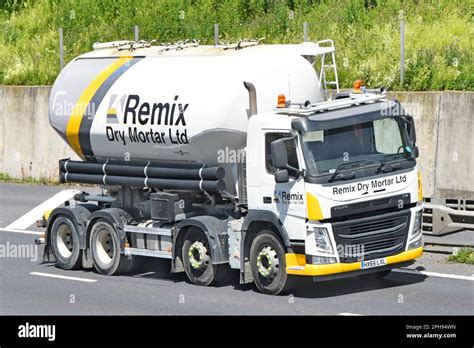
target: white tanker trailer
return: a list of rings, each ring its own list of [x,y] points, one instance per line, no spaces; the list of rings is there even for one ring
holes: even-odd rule
[[[418,152],[413,120],[396,101],[387,100],[384,92],[364,90],[359,84],[353,93],[338,93],[333,100],[327,100],[326,85],[338,85],[332,40],[296,45],[272,45],[200,46],[194,43],[171,46],[149,46],[142,43],[120,42],[96,44],[94,51],[78,57],[68,64],[58,76],[50,95],[50,124],[83,160],[59,160],[60,181],[102,185],[105,190],[100,196],[83,192],[75,197],[77,204],[68,204],[45,214],[45,257],[65,269],[94,267],[99,273],[111,275],[129,271],[135,255],[171,259],[171,272],[185,272],[192,284],[209,285],[226,275],[228,267],[240,270],[240,283],[254,282],[263,293],[276,294],[287,288],[294,276],[311,276],[315,281],[347,276],[383,277],[393,268],[409,264],[422,253],[421,226],[421,179],[416,162]],[[326,81],[326,68],[331,68],[336,76],[334,83]],[[320,58],[321,74],[316,74],[313,64]]]

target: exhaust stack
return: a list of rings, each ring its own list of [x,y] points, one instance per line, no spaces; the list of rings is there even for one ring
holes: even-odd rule
[[[248,82],[244,82],[244,85],[247,90],[248,90],[249,94],[249,105],[250,115],[254,115],[257,114],[257,100],[256,89],[254,85],[252,83]]]

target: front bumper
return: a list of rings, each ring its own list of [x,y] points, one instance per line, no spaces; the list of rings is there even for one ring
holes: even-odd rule
[[[286,254],[286,274],[318,277],[319,276],[324,276],[356,271],[361,270],[361,262],[324,264],[320,265],[306,264],[306,256],[303,254],[290,254]],[[408,261],[413,260],[421,256],[423,252],[423,246],[415,249],[410,250],[391,256],[387,256],[387,266],[392,265],[394,267],[385,267],[382,269],[393,268],[400,266]],[[377,268],[372,268],[368,270],[374,271]]]

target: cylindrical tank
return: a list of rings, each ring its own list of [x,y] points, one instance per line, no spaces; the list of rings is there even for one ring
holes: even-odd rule
[[[256,87],[258,113],[271,111],[276,105],[278,95],[283,94],[293,102],[303,103],[308,100],[314,102],[322,100],[323,96],[317,76],[311,64],[295,50],[295,45],[260,45],[237,50],[226,50],[221,47],[202,46],[178,50],[168,50],[162,47],[143,48],[132,52],[113,49],[103,49],[88,53],[73,60],[62,71],[55,82],[50,97],[50,123],[81,158],[88,161],[103,160],[190,161],[212,166],[218,164],[219,150],[236,150],[245,146],[248,120],[250,116],[248,92],[244,86],[244,82],[250,82]]]

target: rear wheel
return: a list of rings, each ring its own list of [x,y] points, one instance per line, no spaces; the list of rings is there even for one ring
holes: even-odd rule
[[[81,267],[82,263],[82,251],[80,248],[79,237],[77,227],[70,217],[64,215],[58,217],[55,219],[51,228],[51,247],[56,260],[56,266],[63,269],[76,269]]]
[[[225,270],[212,263],[212,258],[211,249],[207,237],[204,232],[197,228],[191,228],[186,234],[182,249],[182,258],[185,271],[190,282],[197,285],[207,286],[214,282],[220,282],[220,277],[225,271]],[[217,273],[219,273],[219,278],[218,280]]]
[[[110,275],[126,273],[132,268],[133,262],[132,260],[121,254],[120,241],[119,235],[115,229],[107,220],[99,219],[92,225],[90,240],[90,246],[93,259],[94,268],[101,274]]]
[[[276,295],[284,291],[288,291],[290,285],[289,278],[286,272],[285,250],[281,242],[276,233],[270,230],[263,230],[253,239],[250,251],[250,261],[253,278],[256,286],[262,293]]]

